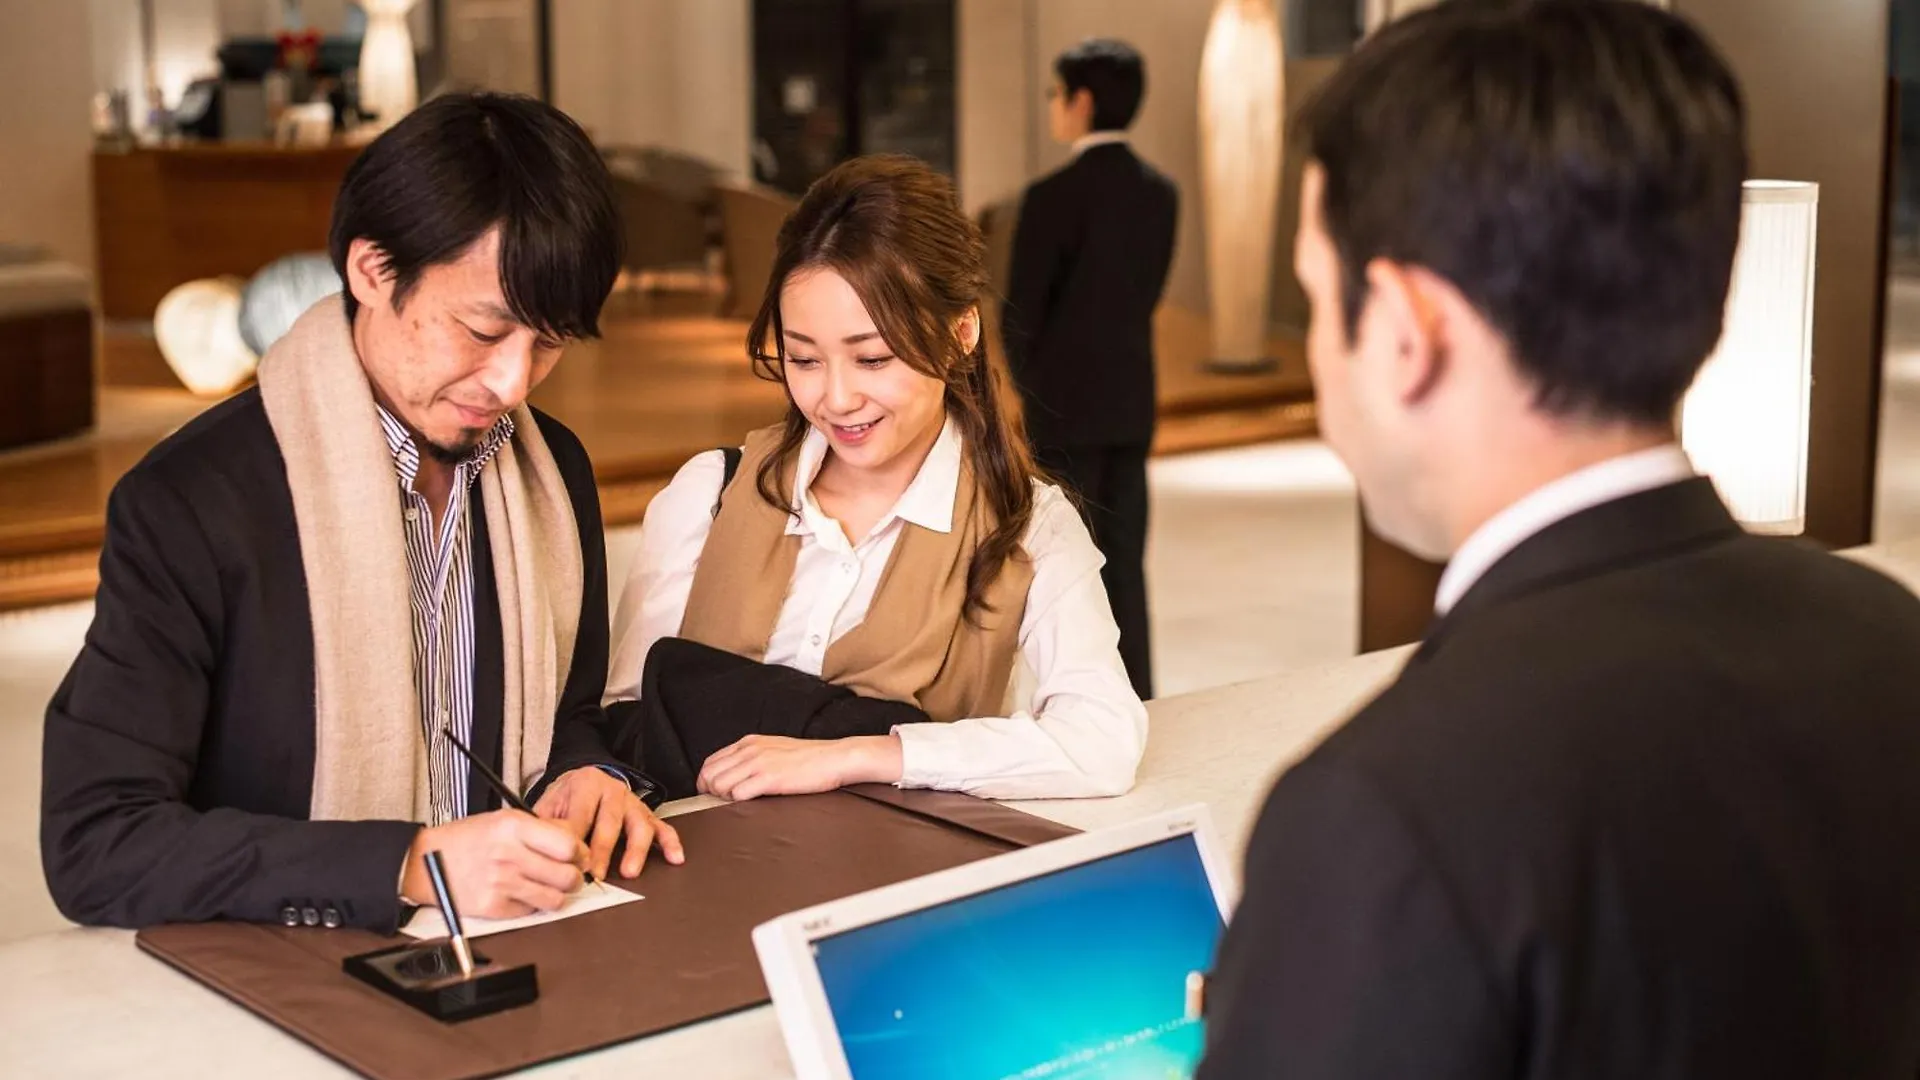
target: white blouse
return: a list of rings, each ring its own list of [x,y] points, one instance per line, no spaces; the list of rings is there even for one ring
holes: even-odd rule
[[[1104,561],[1076,510],[1057,488],[1036,483],[1033,515],[1022,543],[1035,569],[1019,633],[1021,663],[1008,715],[897,726],[904,766],[900,787],[939,788],[1001,799],[1112,796],[1130,789],[1147,737],[1146,709],[1131,688],[1117,648],[1118,632],[1099,573]],[[798,455],[798,519],[790,519],[786,532],[803,538],[791,583],[764,659],[819,676],[828,647],[863,621],[905,522],[941,532],[951,531],[963,440],[950,420],[915,478],[890,511],[858,545],[850,542],[839,523],[822,512],[808,490],[828,451],[824,435],[810,431]],[[607,702],[637,698],[645,657],[657,639],[678,634],[722,483],[725,459],[718,450],[692,458],[646,510],[637,554],[615,617]]]

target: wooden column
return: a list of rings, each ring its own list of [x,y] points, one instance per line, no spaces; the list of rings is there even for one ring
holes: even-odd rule
[[[1360,651],[1365,652],[1406,644],[1421,639],[1432,617],[1435,592],[1444,566],[1422,560],[1378,536],[1361,522]]]

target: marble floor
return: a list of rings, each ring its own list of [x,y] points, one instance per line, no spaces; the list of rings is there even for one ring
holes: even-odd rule
[[[1317,441],[1302,440],[1157,459],[1152,463],[1153,529],[1149,571],[1160,686],[1171,695],[1335,660],[1353,653],[1357,630],[1357,512],[1350,479],[1335,457]],[[42,884],[36,835],[42,712],[82,639],[92,606],[80,603],[0,615],[0,941],[63,925]],[[1920,536],[1920,280],[1899,282],[1892,291],[1877,525],[1877,539],[1888,541]],[[608,534],[612,580],[623,581],[637,532],[627,527]]]

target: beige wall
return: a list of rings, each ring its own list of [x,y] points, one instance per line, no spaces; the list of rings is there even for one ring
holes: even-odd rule
[[[92,73],[87,4],[41,0],[0,0],[0,145],[0,240],[46,245],[61,258],[84,267],[92,265],[89,192],[90,116]]]
[[[1045,94],[1055,55],[1088,36],[1119,37],[1142,51],[1147,70],[1147,94],[1132,132],[1135,148],[1176,183],[1181,193],[1179,236],[1167,294],[1169,301],[1200,312],[1208,307],[1200,179],[1197,109],[1199,66],[1213,4],[1195,0],[960,0],[960,124],[959,185],[969,209],[1017,196],[1023,185],[1066,162],[1069,151],[1048,139]],[[1291,287],[1290,275],[1282,274],[1279,292]]]
[[[182,90],[195,78],[218,74],[216,51],[222,36],[222,3],[218,0],[160,0],[154,4],[155,72],[167,105],[177,104]],[[92,0],[81,6],[90,20],[89,47],[94,90],[128,89],[131,93],[136,127],[143,124],[146,105],[142,92],[145,82],[138,0]]]
[[[551,5],[554,101],[604,143],[660,146],[696,155],[740,176],[747,176],[751,135],[751,0],[562,0]]]
[[[1043,93],[1046,82],[1036,80],[1031,60],[1032,48],[1029,19],[1034,0],[959,0],[956,50],[957,72],[957,138],[956,180],[965,208],[972,214],[989,204],[1016,198],[1034,174],[1036,148],[1030,136],[1030,102]]]
[[[98,93],[122,88],[129,92],[137,123],[140,109],[139,90],[145,79],[142,61],[138,20],[139,0],[88,0],[93,87]]]
[[[1137,149],[1178,184],[1183,197],[1179,241],[1169,287],[1171,301],[1204,311],[1207,297],[1199,188],[1197,93],[1199,63],[1212,4],[1201,0],[958,0],[959,95],[957,181],[968,211],[1017,196],[1026,183],[1065,162],[1067,150],[1048,141],[1044,94],[1054,55],[1088,36],[1118,36],[1141,48],[1148,67],[1148,94],[1133,132]],[[692,152],[747,176],[751,142],[751,0],[560,0],[553,5],[554,100],[604,142],[661,145]]]

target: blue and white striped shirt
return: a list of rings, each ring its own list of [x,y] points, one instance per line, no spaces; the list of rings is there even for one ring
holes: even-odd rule
[[[435,825],[467,816],[469,765],[439,732],[445,727],[471,747],[474,710],[474,574],[470,525],[471,489],[490,460],[515,431],[511,415],[502,415],[476,449],[457,466],[446,510],[437,524],[426,496],[414,489],[421,454],[409,431],[383,407],[376,405],[396,470],[402,502],[412,610],[414,675],[429,758],[432,816]]]

